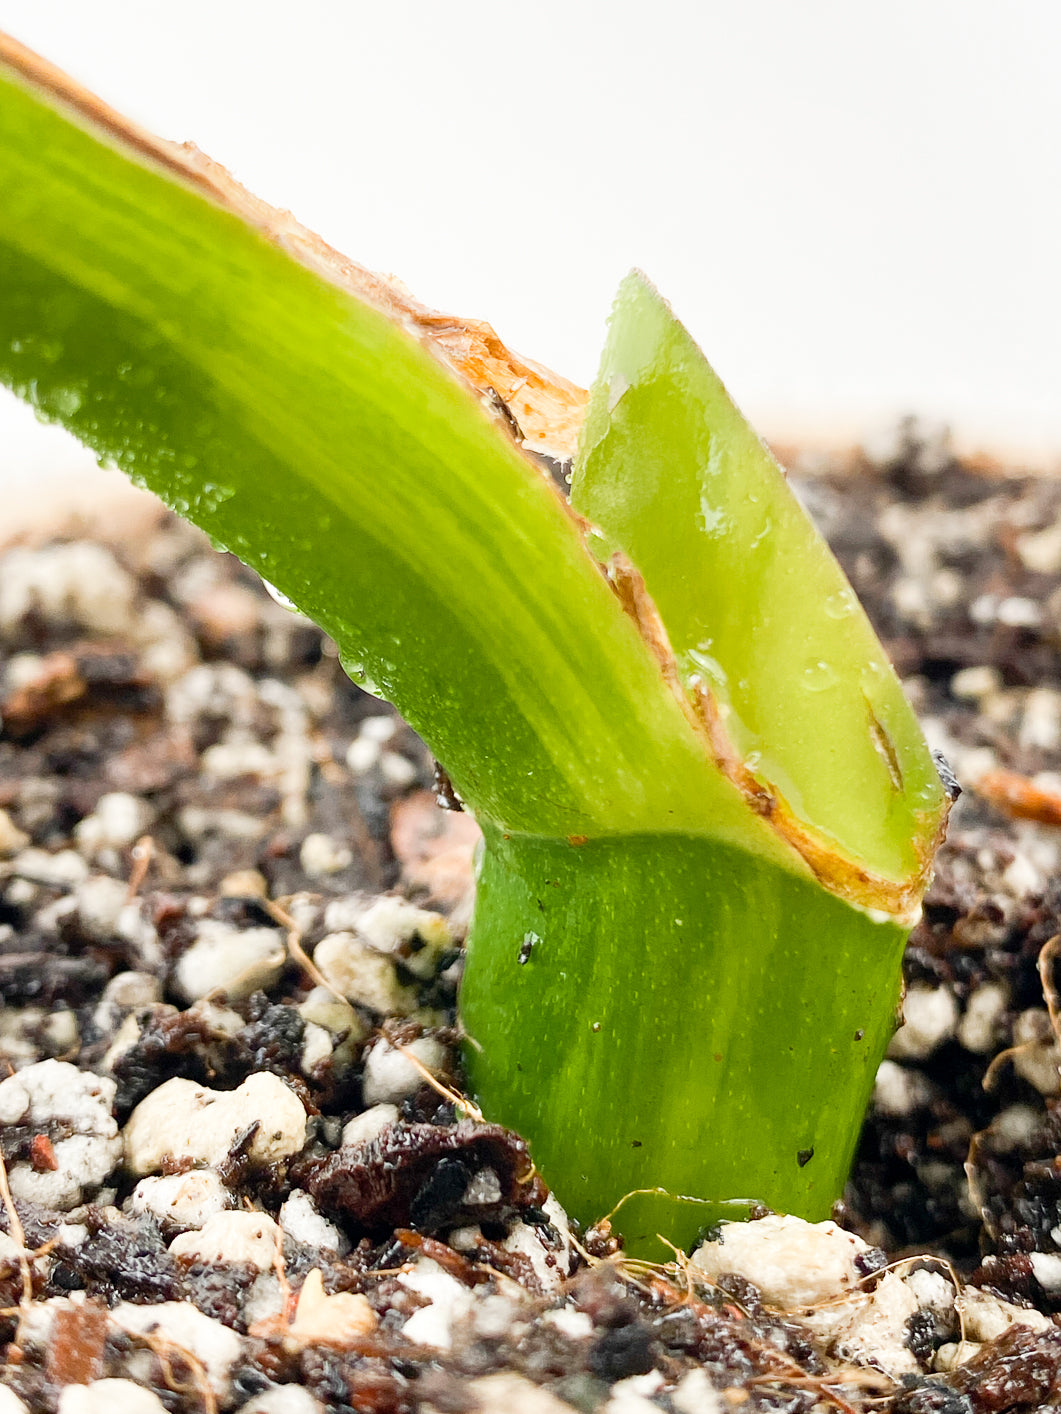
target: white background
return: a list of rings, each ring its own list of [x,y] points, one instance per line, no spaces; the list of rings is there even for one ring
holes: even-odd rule
[[[421,299],[466,316],[488,317],[510,345],[584,383],[592,378],[613,288],[631,264],[645,268],[689,325],[740,402],[768,435],[845,439],[875,430],[907,410],[951,422],[961,442],[1061,460],[1061,3],[1057,0],[746,0],[478,3],[449,0],[147,3],[142,0],[0,0],[0,24],[137,120],[167,137],[192,139],[263,197],[286,207],[363,265],[398,274]],[[0,389],[0,479],[91,465],[56,429],[45,429]]]

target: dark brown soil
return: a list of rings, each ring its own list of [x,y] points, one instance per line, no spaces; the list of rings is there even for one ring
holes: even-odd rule
[[[963,792],[905,963],[913,1017],[885,1066],[840,1218],[871,1245],[860,1269],[866,1293],[895,1260],[994,1293],[1030,1313],[953,1370],[939,1352],[961,1336],[954,1312],[923,1303],[901,1334],[910,1369],[896,1378],[776,1308],[741,1274],[710,1282],[625,1262],[605,1228],[570,1239],[518,1136],[462,1118],[440,1087],[460,1091],[453,1026],[475,825],[434,807],[432,761],[412,733],[346,679],[322,634],[272,602],[253,575],[171,519],[89,550],[74,538],[12,549],[0,564],[0,1053],[15,1076],[51,1057],[114,1084],[104,1109],[119,1126],[164,1083],[182,1079],[224,1093],[263,1073],[277,1077],[306,1109],[306,1141],[275,1163],[254,1157],[271,1115],[253,1112],[211,1169],[227,1207],[281,1220],[275,1263],[241,1250],[220,1260],[170,1249],[177,1235],[203,1226],[132,1199],[140,1177],[117,1160],[54,1204],[17,1196],[41,1177],[65,1175],[70,1141],[92,1126],[59,1102],[0,1123],[0,1141],[30,1262],[0,1247],[0,1379],[33,1410],[58,1411],[66,1387],[117,1377],[156,1390],[166,1411],[246,1407],[262,1414],[509,1408],[513,1413],[870,1409],[947,1414],[1061,1407],[1061,1328],[1030,1317],[1061,1312],[1061,1118],[1050,940],[1061,931],[1061,483],[961,465],[908,428],[881,462],[794,468],[794,481],[837,552]],[[329,1295],[362,1293],[369,1311],[358,1334],[299,1335],[295,1301],[311,1271]],[[356,935],[352,1005],[335,1020],[303,959],[334,934]],[[210,1337],[136,1331],[129,1309],[189,1301],[234,1342],[214,1366]],[[249,971],[212,990],[181,962],[207,936],[241,939]],[[435,1088],[408,1073],[388,1091],[381,1067],[411,1045],[439,1079]],[[442,1345],[404,1333],[411,1317],[434,1306],[450,1315]],[[364,913],[386,891],[426,911],[368,927]],[[385,1102],[397,1109],[389,1127],[343,1136],[352,1119]],[[157,1178],[199,1170],[202,1159],[175,1153],[149,1171]],[[0,1227],[21,1244],[10,1205],[0,1204]]]

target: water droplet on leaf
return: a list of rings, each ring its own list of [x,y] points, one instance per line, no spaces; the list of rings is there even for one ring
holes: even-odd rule
[[[836,683],[837,677],[835,669],[826,660],[817,660],[803,668],[803,684],[808,691],[817,692],[823,691]]]
[[[62,419],[71,417],[79,411],[83,402],[83,394],[78,388],[71,386],[58,386],[40,398],[40,410],[44,416]]]
[[[379,698],[384,696],[377,685],[369,675],[365,665],[359,661],[340,652],[339,657],[340,664],[346,674],[361,690],[372,696]]]
[[[270,596],[280,607],[293,612],[299,612],[297,605],[290,598],[263,577],[262,582]],[[350,676],[353,676],[344,662],[343,666]]]
[[[855,605],[854,595],[850,589],[845,587],[827,596],[824,606],[826,614],[830,619],[838,620],[848,616],[854,611]]]

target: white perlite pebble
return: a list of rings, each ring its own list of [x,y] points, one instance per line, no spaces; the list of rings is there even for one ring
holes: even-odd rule
[[[454,1326],[468,1316],[475,1303],[474,1293],[431,1259],[420,1259],[396,1278],[403,1287],[427,1299],[431,1303],[415,1311],[406,1321],[401,1331],[407,1340],[441,1350],[450,1350]]]
[[[305,1023],[301,1064],[304,1073],[311,1077],[317,1065],[330,1060],[334,1076],[341,1075],[352,1067],[358,1059],[361,1044],[370,1031],[367,1024],[350,1004],[334,996],[326,987],[316,986],[297,1008]]]
[[[221,897],[234,898],[259,898],[263,899],[268,897],[268,885],[266,879],[257,869],[245,869],[236,871],[224,877],[218,887],[218,892]]]
[[[399,1111],[396,1105],[380,1103],[356,1115],[345,1124],[342,1131],[342,1146],[351,1146],[366,1143],[375,1138],[387,1127],[399,1121]]]
[[[130,970],[115,974],[108,982],[104,988],[101,999],[101,1004],[115,1007],[120,1011],[150,1006],[161,999],[161,984],[155,976],[146,972]]]
[[[207,748],[200,757],[200,767],[205,774],[220,779],[233,779],[246,775],[270,778],[277,774],[278,765],[272,753],[262,743],[249,738],[243,730],[228,735],[224,741]]]
[[[47,1060],[28,1066],[0,1083],[0,1123],[23,1123],[45,1131],[49,1122],[58,1121],[75,1131],[67,1138],[56,1140],[52,1146],[58,1168],[37,1173],[28,1162],[13,1164],[8,1175],[14,1197],[65,1210],[78,1206],[88,1192],[98,1188],[121,1162],[122,1144],[111,1110],[116,1090],[115,1082],[57,1060]]]
[[[679,1414],[722,1414],[729,1407],[723,1404],[720,1394],[711,1383],[704,1370],[698,1368],[689,1371],[680,1382],[670,1396],[671,1402]]]
[[[148,830],[155,817],[155,810],[145,800],[123,792],[113,792],[102,795],[93,812],[85,817],[75,826],[74,834],[81,851],[91,855],[106,849],[125,850]]]
[[[918,1363],[907,1344],[910,1318],[920,1310],[916,1295],[895,1271],[885,1274],[872,1292],[857,1292],[849,1300],[822,1307],[803,1316],[802,1321],[823,1340],[836,1355],[843,1359],[880,1369],[896,1380],[919,1371]]]
[[[106,548],[87,540],[32,549],[18,546],[7,551],[0,574],[0,630],[11,632],[29,612],[36,611],[51,625],[73,625],[104,635],[120,633],[136,626],[137,583]]]
[[[1007,1006],[1007,992],[999,983],[988,982],[979,987],[970,997],[957,1029],[958,1040],[965,1049],[976,1054],[984,1054],[991,1050],[996,1040],[1000,1022]]]
[[[219,1212],[208,1218],[200,1230],[186,1232],[173,1239],[168,1250],[172,1256],[186,1260],[212,1264],[247,1263],[263,1271],[272,1268],[282,1241],[281,1228],[266,1213],[242,1211]]]
[[[382,745],[392,740],[396,733],[399,725],[398,719],[392,715],[382,714],[377,714],[363,718],[359,727],[359,734],[362,738],[370,740]]]
[[[1023,899],[1033,894],[1040,894],[1044,891],[1047,877],[1037,866],[1034,860],[1022,853],[1017,853],[1003,871],[1001,877],[1001,882],[1014,898]]]
[[[585,1312],[566,1305],[546,1312],[541,1318],[541,1322],[552,1326],[573,1340],[588,1338],[592,1336],[595,1328],[592,1318]]]
[[[144,1178],[136,1186],[130,1198],[130,1211],[135,1214],[148,1213],[168,1228],[199,1229],[212,1217],[232,1207],[235,1201],[218,1174],[208,1168],[184,1173]]]
[[[50,1342],[58,1315],[75,1309],[81,1303],[66,1297],[51,1297],[25,1306],[21,1315],[19,1344],[25,1348],[42,1348]]]
[[[1014,1325],[1025,1325],[1036,1331],[1057,1329],[1052,1319],[1035,1309],[1022,1307],[1006,1301],[985,1290],[971,1286],[963,1289],[954,1304],[964,1319],[966,1337],[974,1341],[987,1341],[995,1339]]]
[[[91,874],[76,890],[74,897],[79,921],[85,932],[102,939],[115,936],[123,910],[129,900],[129,886],[120,880],[113,880],[109,874]]]
[[[340,872],[351,864],[353,857],[352,852],[349,848],[338,843],[329,835],[321,833],[311,833],[305,839],[300,848],[300,863],[304,872],[311,878],[323,877]]]
[[[890,1060],[884,1060],[878,1068],[873,1096],[873,1105],[882,1113],[895,1117],[903,1117],[919,1107],[928,1103],[931,1098],[931,1089],[921,1072],[903,1067]]]
[[[959,699],[974,701],[998,692],[1002,686],[1002,679],[997,669],[990,665],[975,665],[956,672],[951,678],[950,685],[952,694]]]
[[[93,1022],[105,1034],[114,1034],[127,1013],[151,1006],[161,1000],[162,990],[160,981],[150,973],[138,971],[127,971],[116,974],[106,985],[100,1000],[93,1012]]]
[[[303,1031],[303,1044],[299,1062],[301,1073],[311,1078],[316,1068],[332,1057],[333,1051],[333,1038],[328,1030],[312,1022],[306,1022]]]
[[[356,924],[358,935],[381,952],[404,953],[414,938],[419,938],[430,951],[439,952],[451,945],[452,939],[447,921],[439,914],[419,907],[396,895],[382,895],[372,900],[360,915]]]
[[[470,1180],[462,1198],[462,1205],[467,1206],[489,1205],[500,1202],[502,1197],[501,1183],[497,1173],[494,1169],[487,1167],[475,1173]]]
[[[1018,1016],[1014,1025],[1012,1059],[1015,1071],[1044,1096],[1057,1095],[1061,1080],[1061,1055],[1054,1037],[1048,1011],[1040,1008],[1029,1008]]]
[[[350,1250],[350,1244],[344,1233],[335,1225],[322,1216],[310,1195],[304,1190],[296,1189],[282,1205],[279,1212],[280,1226],[289,1237],[302,1245],[318,1251],[330,1251],[342,1256]]]
[[[276,1272],[273,1270],[268,1272],[260,1272],[254,1279],[244,1298],[242,1312],[243,1320],[248,1328],[258,1322],[279,1316],[286,1310],[286,1297],[281,1288]]]
[[[371,770],[377,763],[381,754],[379,744],[369,738],[359,736],[352,741],[346,753],[346,764],[352,775],[362,775]]]
[[[517,1253],[528,1259],[543,1290],[550,1294],[559,1294],[566,1276],[570,1275],[574,1253],[569,1221],[566,1214],[554,1196],[550,1194],[541,1207],[561,1241],[560,1250],[555,1250],[547,1242],[541,1227],[517,1221],[502,1244],[506,1251]]]
[[[906,1275],[903,1279],[906,1285],[914,1295],[920,1308],[938,1316],[946,1317],[953,1311],[956,1293],[954,1282],[940,1272],[924,1270],[916,1270]]]
[[[58,1414],[120,1414],[167,1414],[166,1408],[155,1393],[127,1379],[112,1378],[95,1381],[88,1385],[67,1385],[61,1392],[57,1406]]]
[[[995,1152],[1005,1154],[1029,1142],[1040,1127],[1042,1116],[1038,1108],[1024,1104],[1014,1104],[999,1112],[990,1125],[988,1131],[991,1137],[991,1147]]]
[[[1025,701],[1024,712],[1018,735],[1018,741],[1021,747],[1054,753],[1061,744],[1061,694],[1049,688],[1035,688],[1030,690]]]
[[[0,858],[6,858],[17,853],[27,847],[30,843],[30,836],[17,827],[6,810],[0,810]]]
[[[205,919],[199,924],[196,939],[181,957],[174,974],[174,987],[185,1001],[192,1002],[216,992],[224,992],[230,1000],[242,1000],[258,990],[266,990],[278,980],[286,961],[287,954],[282,934],[276,929],[263,927],[240,930],[221,920]]]
[[[118,1060],[135,1045],[141,1033],[141,1027],[135,1014],[130,1013],[123,1020],[115,1033],[112,1041],[103,1059],[102,1068],[109,1072],[113,1071]],[[166,1008],[167,1011],[175,1012],[176,1008]]]
[[[999,601],[995,613],[998,622],[1003,626],[1034,629],[1041,624],[1043,616],[1042,606],[1035,601],[1025,596],[1009,596]]]
[[[349,1004],[334,996],[327,987],[317,986],[312,989],[297,1009],[306,1022],[314,1024],[330,1033],[334,1040],[356,1046],[368,1036],[369,1028]]]
[[[417,768],[408,759],[397,752],[391,751],[384,751],[380,757],[380,768],[382,777],[386,783],[398,789],[403,789],[409,786],[417,779],[418,773]]]
[[[354,932],[360,940],[380,952],[401,957],[406,967],[418,977],[428,978],[436,971],[439,955],[453,944],[449,922],[437,913],[419,907],[396,895],[366,896],[355,894],[331,901],[325,912],[325,927],[330,932]]]
[[[53,1057],[66,1054],[78,1045],[77,1015],[69,1010],[46,1011],[38,1007],[21,1007],[17,1009],[0,1007],[0,1051],[5,1061],[13,1065],[31,1063],[41,1059],[42,1050]]]
[[[516,1318],[519,1313],[517,1303],[512,1297],[499,1294],[483,1296],[477,1296],[477,1303],[472,1315],[473,1326],[476,1336],[487,1339],[498,1339],[512,1332],[516,1340],[526,1329],[526,1325],[520,1322],[518,1331],[512,1331],[517,1324]]]
[[[53,853],[37,848],[27,848],[20,852],[14,860],[14,872],[27,880],[58,887],[75,887],[83,882],[89,874],[89,868],[83,857],[73,849],[65,849]]]
[[[329,985],[349,1001],[362,1005],[383,1015],[409,1015],[417,1006],[416,990],[400,985],[393,961],[346,931],[327,935],[317,945],[313,955],[314,962]]]
[[[166,696],[166,713],[173,724],[190,725],[203,714],[248,726],[253,723],[259,699],[257,686],[251,676],[231,663],[196,664],[169,685]]]
[[[134,900],[123,907],[117,919],[116,930],[117,936],[130,945],[134,956],[143,970],[161,969],[163,961],[163,955],[156,928],[143,912],[143,906],[139,900]]]
[[[374,1331],[378,1325],[378,1318],[366,1295],[341,1292],[329,1295],[325,1292],[321,1268],[313,1268],[307,1274],[300,1290],[294,1317],[290,1330],[292,1337],[298,1342],[344,1346]]]
[[[655,1414],[659,1407],[652,1398],[665,1381],[660,1371],[653,1370],[643,1374],[628,1377],[618,1381],[612,1386],[610,1395],[603,1407],[602,1414]]]
[[[317,1401],[305,1388],[296,1385],[286,1384],[257,1395],[241,1408],[240,1414],[325,1414],[324,1406]]]
[[[1017,553],[1025,567],[1033,572],[1051,575],[1061,574],[1061,521],[1034,532],[1027,532],[1017,538],[1016,545]]]
[[[12,1075],[0,1083],[0,1124],[16,1124],[28,1112],[31,1102],[30,1094],[17,1080],[16,1076]]]
[[[695,1270],[713,1281],[726,1272],[741,1275],[758,1287],[766,1303],[784,1310],[793,1310],[835,1298],[852,1289],[861,1276],[854,1262],[857,1256],[868,1249],[866,1243],[829,1220],[815,1224],[790,1215],[771,1215],[756,1221],[722,1223],[718,1241],[704,1243],[689,1259]]]
[[[219,1321],[206,1316],[189,1302],[176,1301],[143,1306],[124,1301],[111,1311],[110,1320],[127,1333],[140,1335],[154,1333],[191,1354],[203,1365],[210,1387],[219,1400],[227,1403],[231,1393],[231,1370],[242,1355],[243,1339]]]
[[[1046,1292],[1052,1296],[1061,1291],[1061,1254],[1033,1252],[1028,1257],[1034,1276]]]
[[[379,1103],[397,1103],[414,1094],[424,1082],[422,1072],[400,1051],[382,1038],[366,1052],[364,1060],[363,1097],[369,1107]],[[425,1036],[414,1040],[402,1049],[412,1054],[430,1073],[437,1075],[445,1070],[448,1057],[447,1049],[435,1037]]]
[[[240,810],[221,807],[209,808],[190,804],[178,812],[178,822],[182,831],[194,839],[213,833],[239,840],[254,841],[262,838],[268,827],[266,819]]]
[[[471,1380],[466,1389],[482,1414],[521,1414],[571,1414],[572,1406],[546,1389],[515,1373],[501,1372]]]
[[[126,1165],[134,1175],[145,1175],[161,1169],[164,1159],[186,1160],[212,1167],[218,1166],[251,1123],[259,1125],[245,1152],[252,1164],[266,1166],[298,1153],[305,1143],[306,1115],[302,1102],[280,1078],[268,1072],[253,1074],[233,1092],[216,1092],[183,1078],[170,1079],[151,1093],[135,1108],[124,1130]]]
[[[903,1006],[904,1022],[893,1038],[888,1049],[888,1057],[892,1059],[920,1060],[928,1057],[955,1033],[958,1020],[958,1006],[952,992],[947,987],[932,987],[922,984],[914,984],[908,989]]]
[[[871,1293],[862,1308],[841,1331],[835,1345],[838,1354],[857,1363],[880,1369],[897,1381],[907,1374],[916,1374],[920,1366],[908,1346],[909,1321],[920,1310],[916,1295],[904,1282],[897,1272],[886,1272]]]
[[[28,1406],[6,1385],[0,1385],[0,1414],[29,1414]]]
[[[37,1172],[29,1164],[16,1164],[9,1173],[10,1188],[14,1197],[43,1206],[66,1210],[79,1206],[85,1198],[104,1183],[120,1162],[121,1154],[120,1139],[76,1135],[54,1143],[52,1150],[57,1165],[57,1169]]]

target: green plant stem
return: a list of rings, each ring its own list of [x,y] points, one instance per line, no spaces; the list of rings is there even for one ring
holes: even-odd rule
[[[905,930],[894,922],[877,922],[808,881],[784,875],[741,850],[708,839],[679,836],[635,836],[578,844],[489,833],[479,869],[476,907],[461,998],[469,1076],[484,1110],[532,1137],[536,1163],[578,1219],[589,1223],[612,1210],[630,1190],[661,1187],[673,1195],[629,1202],[617,1222],[633,1252],[661,1257],[656,1232],[688,1250],[701,1227],[733,1212],[733,1200],[760,1202],[816,1220],[827,1216],[844,1183],[879,1060],[895,1024]],[[533,1026],[513,1026],[512,1015],[535,1018]]]
[[[756,788],[781,801],[835,853],[851,858],[883,880],[916,879],[924,868],[943,800],[939,778],[902,688],[839,565],[798,502],[777,463],[731,400],[716,373],[661,296],[639,272],[631,272],[618,291],[572,485],[572,502],[600,531],[592,539],[603,559],[617,548],[636,566],[666,629],[677,675],[689,692],[697,684],[717,704],[721,729]]]
[[[903,935],[945,810],[926,747],[865,620],[828,606],[843,577],[797,516],[776,467],[761,484],[778,522],[778,554],[753,556],[762,527],[747,511],[750,435],[688,337],[655,295],[626,291],[596,388],[580,474],[580,505],[602,528],[592,536],[612,582],[587,548],[583,527],[467,387],[397,324],[165,171],[111,119],[102,129],[0,69],[0,379],[239,555],[332,634],[355,679],[370,679],[424,737],[483,826],[485,841],[462,1003],[472,1084],[488,1116],[524,1130],[545,1178],[584,1221],[597,1219],[634,1189],[664,1187],[672,1198],[630,1200],[618,1223],[647,1251],[657,1231],[686,1246],[709,1217],[748,1200],[822,1217],[841,1188],[875,1069],[893,1023]],[[830,749],[819,751],[797,635],[804,620],[814,649],[834,670],[823,720]],[[717,677],[694,657],[727,595]],[[856,795],[864,778],[873,822],[864,823]],[[758,628],[778,650],[764,655],[747,636]],[[794,583],[809,591],[798,615],[787,600]],[[732,539],[712,534],[728,516]]]

